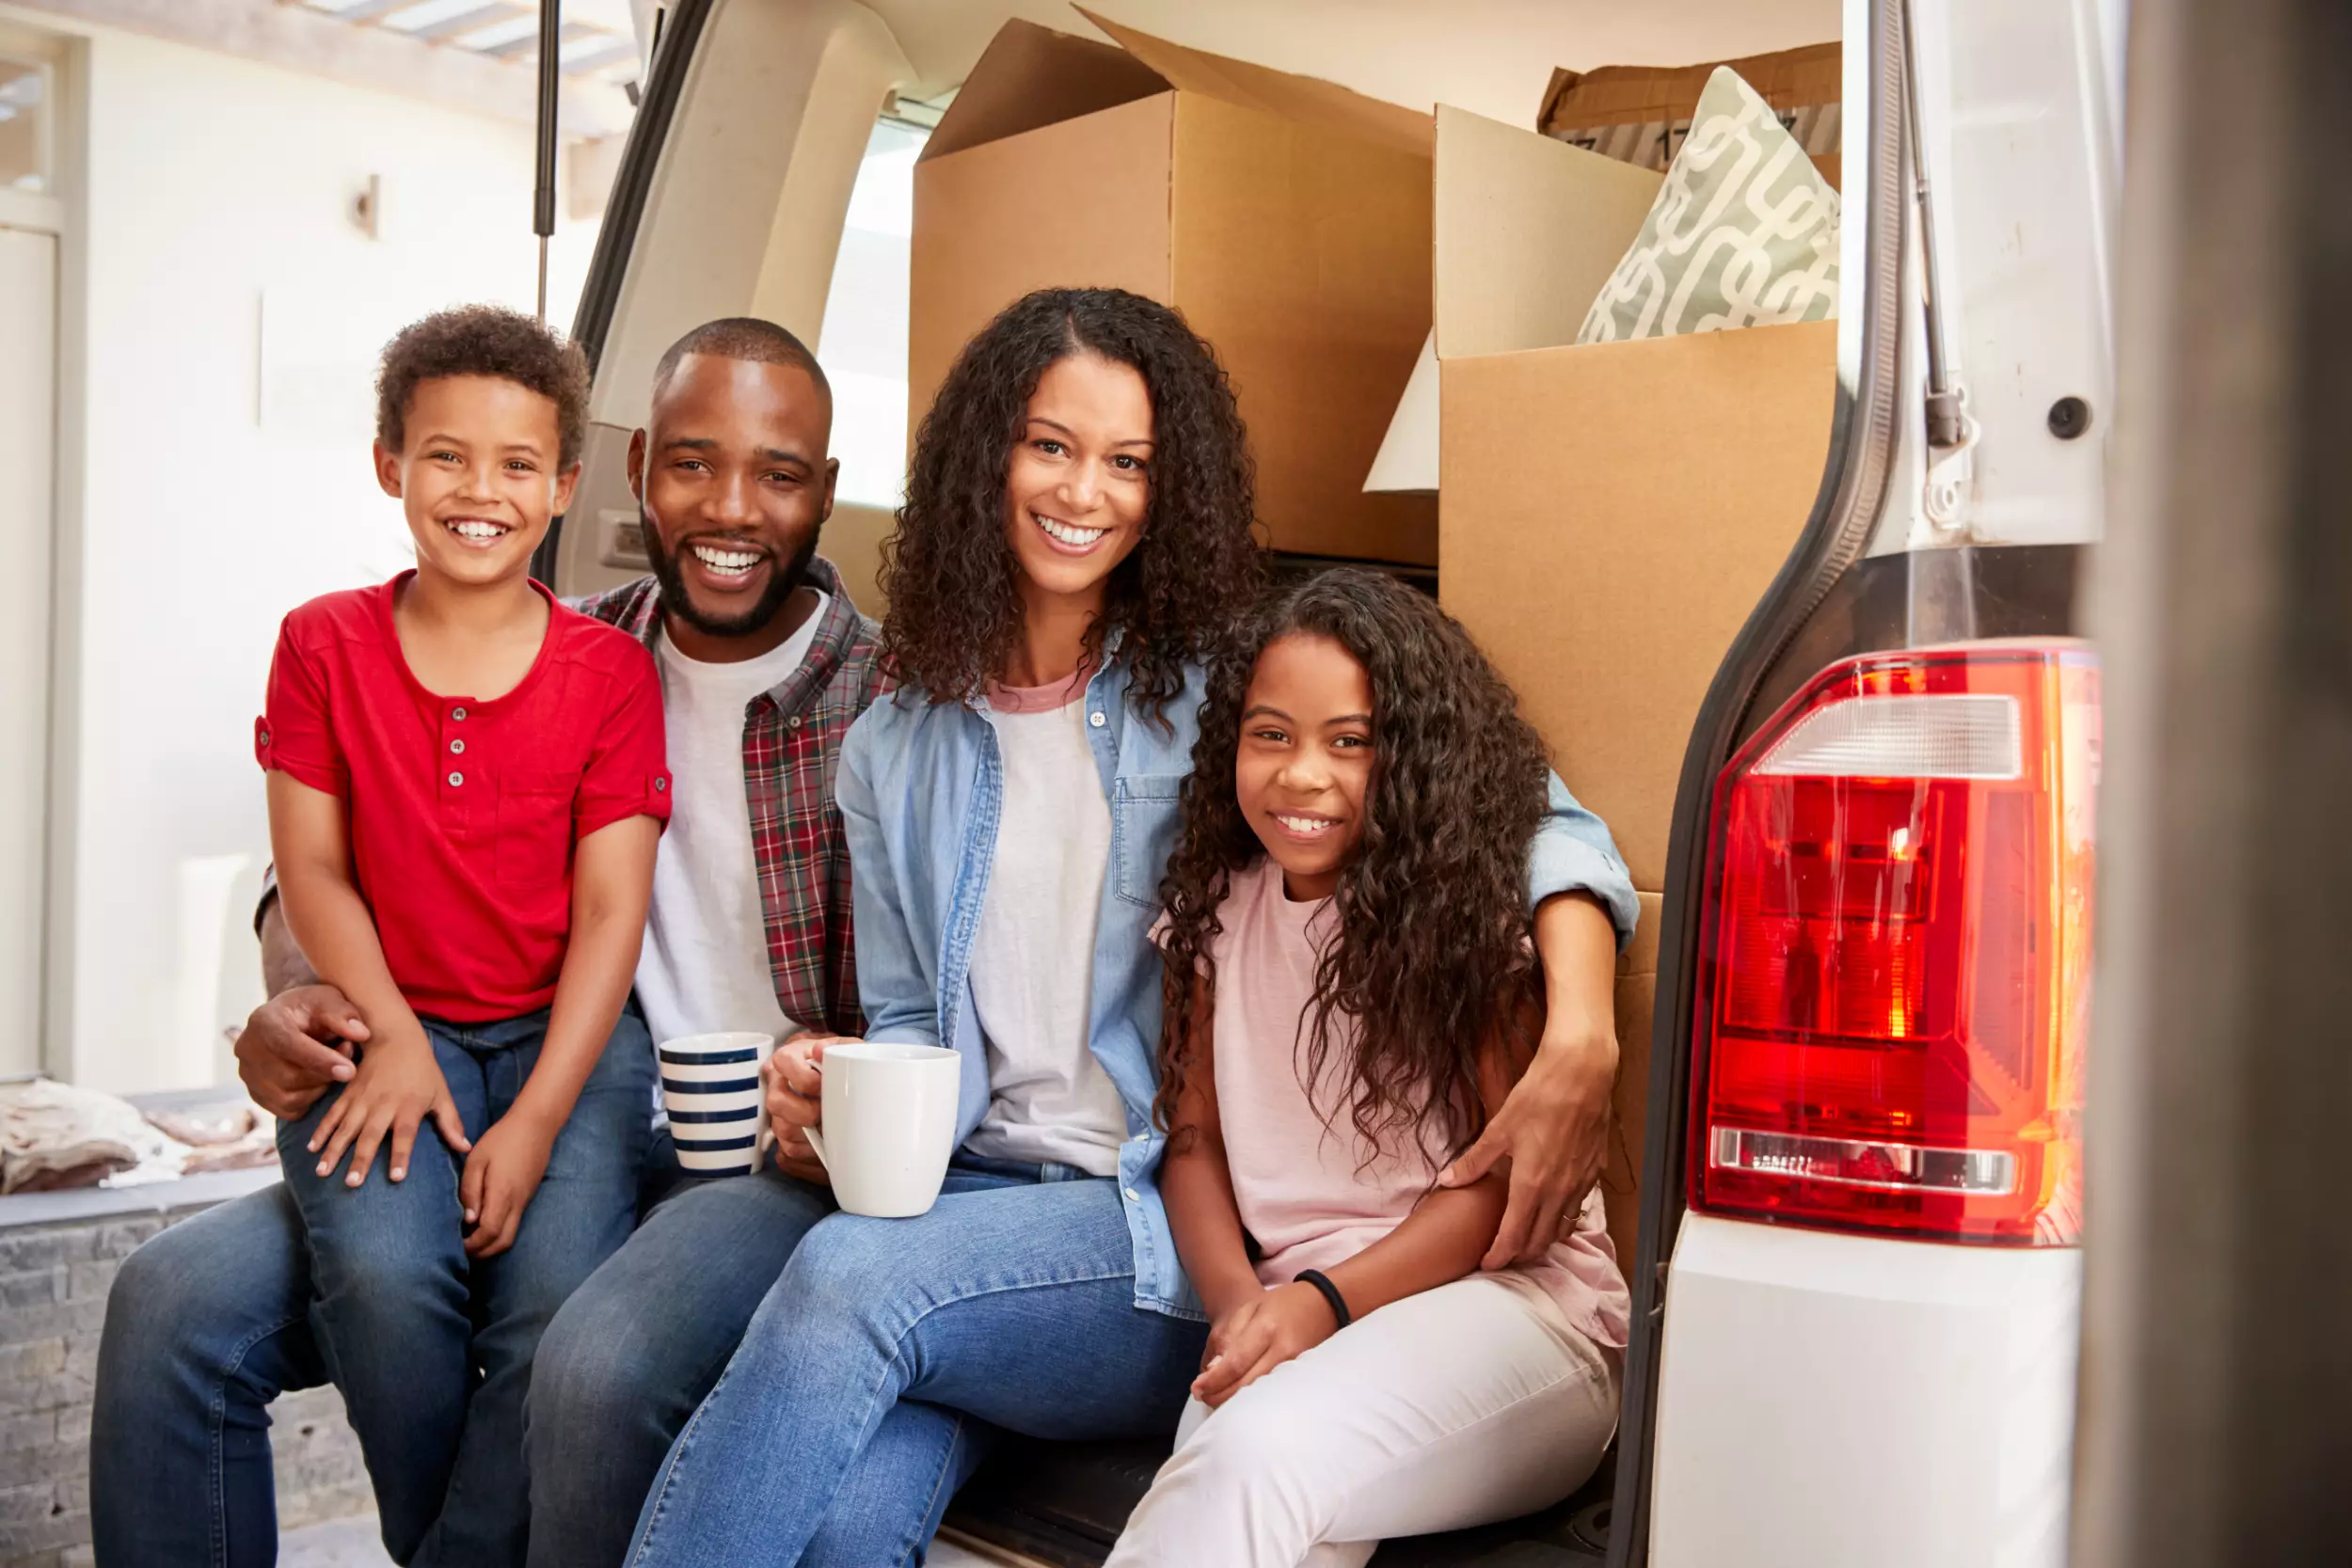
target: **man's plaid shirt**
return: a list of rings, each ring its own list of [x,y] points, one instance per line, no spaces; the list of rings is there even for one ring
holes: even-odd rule
[[[890,685],[882,676],[877,626],[856,610],[832,564],[819,557],[810,562],[809,581],[827,594],[807,657],[785,680],[746,706],[742,743],[750,824],[774,989],[784,1013],[807,1026],[855,1036],[863,1031],[855,968],[849,848],[833,788],[843,739],[855,718]],[[635,635],[650,647],[662,623],[658,583],[649,576],[574,604],[576,609]]]

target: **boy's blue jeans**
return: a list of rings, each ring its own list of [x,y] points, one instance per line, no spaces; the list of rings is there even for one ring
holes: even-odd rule
[[[310,1320],[311,1291],[301,1218],[288,1188],[276,1183],[199,1213],[154,1235],[120,1265],[108,1297],[96,1381],[90,1441],[91,1508],[97,1560],[108,1568],[267,1568],[276,1561],[278,1536],[270,1438],[272,1400],[326,1382]],[[640,1210],[693,1184],[677,1167],[666,1131],[655,1132],[640,1177]],[[637,1510],[631,1497],[607,1558],[618,1561]],[[534,1381],[544,1381],[548,1345],[543,1342]],[[644,1466],[649,1476],[668,1440]]]
[[[278,1145],[287,1186],[303,1221],[313,1293],[309,1315],[325,1372],[340,1387],[374,1485],[385,1547],[396,1561],[486,1568],[524,1562],[530,1521],[522,1449],[522,1407],[535,1349],[558,1307],[631,1233],[649,1129],[654,1057],[643,1019],[625,1010],[563,1131],[509,1251],[475,1261],[464,1254],[459,1157],[453,1155],[429,1121],[420,1129],[405,1180],[390,1182],[387,1147],[359,1188],[345,1186],[348,1161],[324,1178],[307,1143],[342,1089],[329,1091],[298,1121],[279,1125]],[[466,1132],[476,1139],[510,1109],[540,1055],[548,1016],[546,1011],[478,1026],[422,1020]]]

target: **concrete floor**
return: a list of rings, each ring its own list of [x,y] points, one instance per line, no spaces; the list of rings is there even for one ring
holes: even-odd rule
[[[391,1561],[381,1546],[373,1516],[323,1523],[281,1534],[278,1561],[281,1568],[390,1568]]]
[[[391,1568],[390,1560],[382,1549],[372,1516],[311,1526],[281,1535],[278,1568]],[[947,1542],[935,1544],[928,1558],[929,1568],[994,1568],[988,1560]]]

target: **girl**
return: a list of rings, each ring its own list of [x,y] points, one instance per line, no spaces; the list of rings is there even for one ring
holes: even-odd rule
[[[1593,1471],[1614,1427],[1629,1304],[1594,1190],[1570,1233],[1532,1267],[1475,1275],[1505,1207],[1501,1177],[1434,1190],[1437,1171],[1473,1140],[1531,1056],[1541,1013],[1522,873],[1526,843],[1545,814],[1547,768],[1541,743],[1467,635],[1422,595],[1379,575],[1341,569],[1295,586],[1259,615],[1214,681],[1184,800],[1184,833],[1165,886],[1166,1029],[1155,1114],[1172,1132],[1160,1184],[1177,1247],[1213,1323],[1178,1444],[1112,1556],[1112,1564],[1360,1565],[1383,1537],[1466,1527],[1534,1511],[1569,1494]]]
[[[922,425],[886,573],[885,651],[904,685],[861,716],[845,742],[836,788],[851,851],[859,982],[870,1039],[951,1046],[964,1057],[959,1151],[936,1206],[913,1220],[827,1216],[800,1243],[714,1388],[675,1441],[641,1514],[632,1560],[641,1564],[899,1563],[918,1556],[994,1429],[1073,1439],[1168,1433],[1181,1414],[1206,1333],[1158,1196],[1161,1139],[1152,1120],[1161,1015],[1160,960],[1150,941],[1214,644],[1260,589],[1249,456],[1232,392],[1209,348],[1167,307],[1118,290],[1049,290],[1014,303],[965,346]],[[1596,890],[1631,918],[1632,893],[1599,825],[1562,794],[1532,858],[1521,839],[1521,897]],[[778,1049],[768,1101],[779,1128],[818,1124],[824,1041],[803,1037]],[[1607,1017],[1610,923],[1591,910],[1591,929],[1559,969]]]

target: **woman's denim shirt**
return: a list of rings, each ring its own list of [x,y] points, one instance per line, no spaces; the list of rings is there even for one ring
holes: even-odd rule
[[[917,689],[877,700],[854,723],[843,745],[836,791],[851,853],[857,974],[870,1040],[951,1046],[963,1056],[958,1141],[977,1130],[991,1103],[987,1056],[972,1002],[969,968],[993,861],[1004,775],[994,730],[974,704],[930,702]],[[1151,1123],[1162,1012],[1161,960],[1149,934],[1159,913],[1157,892],[1179,832],[1179,790],[1190,768],[1206,673],[1191,667],[1161,726],[1128,704],[1129,669],[1113,655],[1087,684],[1087,730],[1112,818],[1112,844],[1094,948],[1089,1045],[1124,1102],[1129,1138],[1120,1151],[1119,1186],[1134,1249],[1136,1306],[1188,1318],[1204,1316],[1182,1267],[1155,1180],[1165,1138]],[[1532,899],[1583,889],[1608,908],[1623,946],[1638,918],[1635,893],[1607,829],[1552,777],[1549,816],[1534,841],[1529,872]]]

